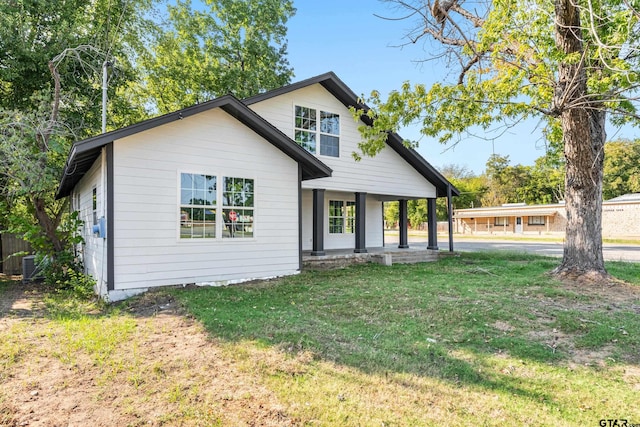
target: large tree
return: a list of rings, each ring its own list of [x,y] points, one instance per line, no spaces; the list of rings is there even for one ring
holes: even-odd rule
[[[64,227],[64,218],[68,212],[66,200],[56,201],[54,197],[68,151],[73,141],[100,132],[101,69],[106,60],[110,62],[109,94],[114,100],[110,105],[110,117],[115,125],[127,124],[141,116],[145,110],[132,104],[126,94],[135,74],[129,58],[142,47],[142,34],[149,23],[142,18],[151,0],[114,1],[110,0],[70,0],[56,3],[54,8],[50,2],[38,0],[14,0],[0,3],[0,176],[1,202],[12,211],[7,220],[16,232],[22,232],[38,251],[54,255],[65,250],[74,226]]]
[[[605,154],[603,191],[604,201],[628,193],[640,193],[640,140],[618,140],[605,143]]]
[[[292,0],[204,0],[193,5],[190,0],[177,0],[175,4],[169,6],[169,15],[165,30],[157,32],[148,55],[139,58],[146,76],[142,93],[149,105],[158,112],[165,113],[230,93],[242,98],[257,94],[265,90],[277,88],[289,83],[294,72],[287,62],[286,23],[295,12]]]
[[[560,277],[607,279],[602,253],[601,222],[602,198],[602,178],[606,122],[609,117],[618,124],[636,118],[639,58],[638,42],[640,14],[635,0],[497,0],[468,3],[463,0],[389,0],[416,20],[415,30],[408,35],[411,44],[423,40],[434,58],[446,59],[450,70],[458,69],[455,81],[438,83],[429,88],[408,83],[384,100],[375,91],[368,103],[373,107],[368,114],[376,118],[376,127],[361,130],[365,136],[364,151],[369,152],[380,146],[386,135],[384,131],[419,122],[425,135],[439,137],[443,143],[455,143],[469,131],[538,116],[546,123],[545,132],[548,139],[562,147],[566,166],[565,192],[567,216],[566,236],[562,263],[555,271]]]

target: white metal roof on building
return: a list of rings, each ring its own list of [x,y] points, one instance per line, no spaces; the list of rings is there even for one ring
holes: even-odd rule
[[[604,203],[611,202],[625,202],[629,201],[640,202],[640,193],[628,193],[608,200]]]
[[[552,216],[557,214],[561,210],[565,208],[565,204],[557,204],[559,205],[545,206],[532,206],[528,207],[524,206],[512,207],[505,207],[483,208],[458,210],[454,212],[454,218],[473,218],[496,217],[529,216]]]

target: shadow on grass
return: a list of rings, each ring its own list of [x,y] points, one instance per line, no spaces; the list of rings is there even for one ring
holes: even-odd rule
[[[15,276],[6,276],[0,275],[0,318],[5,317],[29,318],[42,316],[44,307],[40,302],[39,296],[43,289],[41,284],[35,283],[22,283],[22,281],[15,279]]]
[[[538,323],[530,311],[536,299],[571,295],[557,289],[558,285],[545,274],[557,264],[557,260],[521,254],[495,256],[485,253],[444,260],[438,263],[388,267],[369,265],[331,271],[310,271],[298,276],[271,281],[224,288],[199,288],[172,292],[214,337],[231,342],[251,341],[293,353],[308,351],[320,359],[352,367],[371,374],[405,373],[442,379],[458,385],[464,384],[540,400],[546,400],[552,397],[508,375],[499,375],[490,369],[491,359],[502,353],[526,362],[553,363],[566,360],[568,355],[545,342],[535,340],[528,333],[546,325]],[[495,326],[508,323],[508,329]]]

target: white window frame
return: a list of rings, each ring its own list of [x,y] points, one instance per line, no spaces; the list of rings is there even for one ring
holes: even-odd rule
[[[341,117],[339,113],[328,111],[321,108],[295,104],[294,107],[294,124],[293,122],[294,132],[293,139],[300,145],[312,154],[328,157],[339,158],[340,154]],[[337,130],[337,134],[323,129],[322,115],[329,115],[334,116],[338,119]],[[337,151],[336,155],[323,153],[324,149],[322,143],[323,137],[334,138],[337,140]],[[309,129],[302,126],[297,126],[298,113],[298,109],[305,109],[310,111],[316,117],[309,117]],[[309,145],[308,141],[302,142],[297,139],[298,132],[304,132],[309,134],[313,137],[309,139],[313,141],[313,150]]]
[[[349,200],[344,200],[330,199],[328,206],[328,229],[330,235],[350,235],[355,233],[355,201]],[[332,203],[340,203],[340,215],[332,215]],[[332,219],[340,219],[340,231],[332,231]]]
[[[221,189],[222,195],[221,205],[223,230],[221,234],[221,239],[250,239],[254,237],[255,211],[255,179],[235,176],[228,176],[224,175],[222,179]],[[232,185],[237,185],[238,181],[241,180],[242,188],[238,191],[226,192],[226,186],[228,178],[234,181]],[[229,199],[224,195],[228,193],[233,194],[234,203],[227,203]],[[236,213],[236,220],[232,221],[229,219],[229,215],[232,211]],[[249,231],[246,230],[249,226]],[[241,203],[235,203],[237,201]]]
[[[256,223],[255,219],[256,203],[255,199],[256,181],[255,177],[244,174],[238,174],[230,173],[226,174],[188,170],[177,170],[177,240],[180,242],[192,242],[233,241],[252,241],[255,237],[255,227]],[[216,187],[215,195],[212,204],[206,205],[195,205],[182,203],[182,178],[183,174],[192,175],[197,175],[205,177],[215,177]],[[184,219],[182,213],[183,207],[190,208],[209,209],[214,211],[215,231],[212,236],[188,237],[182,235],[182,224]],[[225,204],[225,197],[224,184],[226,178],[247,180],[252,182],[253,193],[251,195],[251,202],[252,206],[240,206],[233,204]],[[230,230],[227,226],[225,215],[232,210],[237,212],[238,220],[234,222],[233,226],[238,227],[236,223],[242,223],[246,222],[247,211],[251,213],[250,235],[246,230],[247,226],[243,224],[242,233],[238,233],[235,227],[232,234],[224,230]]]
[[[528,218],[527,225],[532,226],[538,226],[542,225],[542,226],[546,225],[546,220],[545,216],[529,216]]]
[[[500,216],[494,218],[494,226],[509,226],[509,217],[507,216]]]
[[[180,241],[201,240],[209,240],[216,239],[219,234],[218,229],[218,213],[219,209],[218,198],[218,177],[214,174],[208,174],[196,172],[185,172],[183,171],[178,173],[178,237]],[[200,188],[191,187],[192,195],[200,196],[201,194],[203,203],[188,203],[182,200],[183,191],[188,189],[183,186],[183,178],[185,175],[198,176],[202,179],[204,186]],[[198,233],[199,235],[194,235],[193,231],[197,220],[184,209],[191,210],[192,214],[194,209],[201,210],[203,216],[202,221],[203,233]],[[211,191],[207,192],[206,183],[213,178],[215,178],[215,194]],[[212,215],[206,211],[213,211],[213,226],[208,228],[206,224],[211,224],[205,215]],[[184,234],[183,231],[188,229],[192,232],[188,235]],[[192,202],[200,197],[195,197],[190,200]],[[213,235],[206,235],[208,230]],[[206,201],[213,202],[207,205]]]

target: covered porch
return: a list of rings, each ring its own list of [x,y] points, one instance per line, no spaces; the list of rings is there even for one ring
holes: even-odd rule
[[[301,246],[303,257],[323,257],[338,253],[363,254],[371,253],[378,257],[382,253],[392,251],[396,254],[396,260],[402,251],[413,252],[417,248],[410,248],[408,240],[408,200],[420,198],[353,192],[330,191],[315,188],[303,191],[301,206],[302,207],[301,230],[302,241]],[[397,243],[392,245],[384,240],[384,213],[383,202],[397,201],[399,208],[399,234]],[[438,251],[436,207],[436,197],[425,197],[427,205],[428,241],[423,250]],[[451,186],[446,193],[450,214],[448,220],[449,236],[452,236],[452,217],[451,200]],[[450,237],[449,248],[454,247]]]

